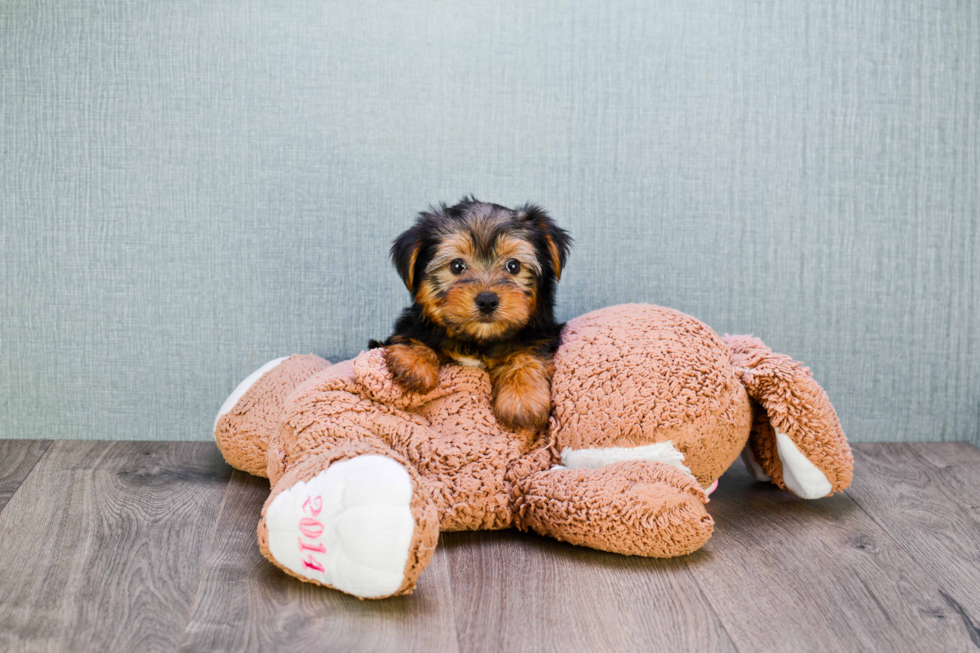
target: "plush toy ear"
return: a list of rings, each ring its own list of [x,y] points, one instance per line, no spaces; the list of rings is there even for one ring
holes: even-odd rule
[[[527,204],[518,211],[519,215],[533,226],[540,234],[546,246],[551,264],[557,280],[560,280],[572,243],[572,239],[566,231],[557,226],[547,213],[537,205]]]
[[[748,470],[758,480],[768,480],[804,499],[817,499],[845,489],[851,484],[853,472],[853,457],[835,411],[826,393],[813,378],[809,370],[786,355],[775,353],[758,338],[742,335],[725,335],[722,339],[729,348],[732,365],[757,410],[750,439],[743,454]]]
[[[409,291],[414,293],[416,277],[415,269],[422,244],[422,238],[424,231],[420,224],[416,224],[398,237],[391,246],[390,255],[398,273]]]

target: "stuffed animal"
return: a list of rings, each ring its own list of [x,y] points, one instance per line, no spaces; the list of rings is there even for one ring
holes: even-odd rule
[[[225,458],[233,467],[270,479],[271,491],[257,528],[262,555],[291,575],[363,598],[379,598],[410,592],[432,556],[440,531],[518,528],[601,550],[629,555],[667,557],[689,554],[705,544],[713,530],[705,492],[741,453],[751,474],[806,499],[822,498],[849,486],[854,462],[834,409],[806,368],[749,336],[719,336],[696,319],[665,307],[631,304],[602,309],[571,320],[563,330],[552,383],[553,409],[547,428],[541,432],[505,430],[494,417],[489,376],[483,369],[454,365],[441,367],[437,389],[426,393],[409,392],[393,381],[380,348],[335,365],[310,354],[272,360],[242,382],[222,407],[215,424],[215,437]]]

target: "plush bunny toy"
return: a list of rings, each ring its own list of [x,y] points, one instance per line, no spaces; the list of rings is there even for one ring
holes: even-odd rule
[[[832,405],[807,368],[748,336],[719,336],[696,319],[663,307],[633,304],[601,309],[568,322],[563,332],[552,383],[553,411],[546,431],[506,431],[494,418],[488,374],[477,367],[443,366],[436,389],[424,394],[405,391],[393,379],[380,348],[335,365],[310,354],[272,360],[243,381],[225,403],[215,423],[215,437],[226,460],[236,468],[271,479],[271,492],[258,525],[259,547],[268,559],[291,575],[363,598],[380,598],[410,592],[433,555],[440,531],[516,528],[532,530],[570,543],[628,555],[668,557],[691,553],[706,543],[713,529],[705,492],[741,453],[751,474],[806,499],[822,498],[849,486],[854,461]]]

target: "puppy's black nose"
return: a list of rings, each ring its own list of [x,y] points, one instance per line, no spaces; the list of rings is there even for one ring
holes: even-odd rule
[[[477,296],[475,301],[478,308],[483,314],[491,314],[496,310],[499,304],[499,298],[495,293],[484,291]]]

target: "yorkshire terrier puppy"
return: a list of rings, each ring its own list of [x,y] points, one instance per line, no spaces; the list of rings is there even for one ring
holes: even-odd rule
[[[499,421],[510,429],[544,428],[550,414],[553,359],[563,325],[554,320],[555,290],[571,246],[571,238],[539,207],[529,204],[514,210],[469,198],[450,208],[444,205],[419,214],[414,225],[395,240],[389,253],[414,302],[405,309],[394,325],[394,333],[384,342],[371,341],[370,347],[384,346],[387,364],[397,381],[411,391],[426,392],[436,387],[440,364],[453,363],[486,368],[493,384],[494,410]]]

